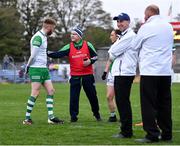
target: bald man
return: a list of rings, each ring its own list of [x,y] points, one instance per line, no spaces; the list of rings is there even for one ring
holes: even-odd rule
[[[173,36],[173,29],[171,25],[160,17],[160,12],[158,6],[154,5],[149,5],[145,10],[145,22],[140,28],[136,37],[133,42],[132,48],[139,51],[139,66],[141,79],[140,82],[141,111],[142,112],[143,128],[147,134],[144,138],[140,139],[136,139],[136,141],[141,142],[158,142],[159,140],[168,141],[172,140],[172,121],[171,114],[172,110],[171,103],[171,76],[172,58]]]

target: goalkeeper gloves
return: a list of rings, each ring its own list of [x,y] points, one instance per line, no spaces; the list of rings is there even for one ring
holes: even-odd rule
[[[103,72],[103,74],[101,78],[103,79],[101,80],[105,80],[106,78],[107,72]]]

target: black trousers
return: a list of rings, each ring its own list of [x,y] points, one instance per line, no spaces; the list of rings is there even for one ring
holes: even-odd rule
[[[162,135],[161,136],[163,140],[168,140],[172,139],[172,122],[171,115],[172,117],[171,89],[171,76],[141,76],[140,85],[141,106],[143,125],[144,130],[147,132],[146,137],[147,138],[151,140],[158,140],[158,136]],[[160,134],[160,130],[161,128],[161,132]]]
[[[71,118],[76,118],[79,112],[79,98],[80,94],[81,86],[83,86],[83,88],[90,103],[92,112],[95,117],[101,116],[99,114],[99,105],[96,91],[95,84],[95,80],[93,75],[85,75],[83,76],[75,76],[71,77],[70,82],[70,114]]]
[[[120,133],[126,137],[131,137],[133,135],[132,126],[132,112],[130,99],[130,95],[131,87],[133,82],[134,76],[115,76],[114,86],[115,92],[115,96],[117,107],[120,117],[121,127],[121,131]]]

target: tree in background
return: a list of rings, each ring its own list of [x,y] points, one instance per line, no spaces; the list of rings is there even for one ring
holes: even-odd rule
[[[133,28],[134,32],[137,33],[142,24],[143,24],[141,20],[137,18],[135,18],[134,21],[135,24]]]
[[[101,27],[107,29],[107,28],[111,28],[112,22],[112,20],[109,14],[102,10],[102,5],[101,1],[97,0],[54,0],[50,1],[46,0],[22,0],[24,1],[19,0],[18,3],[18,9],[20,13],[21,17],[21,21],[23,24],[25,28],[25,38],[27,43],[28,45],[30,39],[34,33],[38,30],[40,25],[41,25],[42,20],[45,17],[51,16],[57,20],[57,27],[54,35],[55,36],[50,39],[49,40],[49,46],[53,46],[53,48],[57,49],[57,47],[62,45],[68,42],[69,40],[69,33],[74,26],[76,25],[80,25],[84,30],[89,26],[96,26]],[[27,44],[24,48],[29,48]]]
[[[101,27],[107,29],[112,27],[112,19],[110,16],[110,14],[105,12],[102,8],[102,2],[98,0],[56,0],[52,0],[49,5],[51,5],[51,8],[54,8],[50,11],[53,11],[54,15],[57,19],[59,21],[59,25],[61,25],[62,29],[62,31],[66,33],[76,25],[80,25],[83,29],[85,29],[89,26],[94,26]]]
[[[10,53],[14,57],[25,56],[29,56],[30,49],[29,44],[30,39],[35,32],[39,30],[42,22],[45,17],[54,17],[57,21],[57,28],[53,36],[49,38],[49,45],[51,50],[56,50],[68,42],[69,42],[69,36],[70,32],[75,25],[79,25],[83,28],[84,32],[88,32],[86,35],[87,38],[91,38],[94,43],[95,41],[96,47],[102,46],[106,46],[109,42],[109,34],[105,33],[107,29],[111,29],[112,25],[112,19],[109,14],[105,12],[102,8],[102,2],[99,0],[50,0],[52,1],[46,0],[0,0],[0,37],[1,35],[0,42],[0,48],[2,52],[0,55],[0,57],[4,55],[4,53]],[[94,35],[90,36],[87,35]]]
[[[21,49],[23,44],[22,35],[24,30],[23,27],[19,21],[19,15],[15,7],[16,3],[15,1],[11,0],[1,0],[0,3],[0,48],[1,52],[0,55],[0,59],[2,59],[5,54],[18,58],[22,58],[19,56],[22,56],[22,49]]]
[[[0,0],[0,4],[1,8],[6,7],[15,7],[17,3],[17,0]]]
[[[85,32],[84,39],[91,42],[94,46],[97,49],[101,47],[108,46],[112,45],[111,44],[109,37],[110,35],[110,30],[104,30],[103,28],[99,27],[88,27]]]
[[[48,6],[48,1],[40,0],[22,0],[24,1],[18,0],[17,8],[20,14],[20,21],[23,25],[25,29],[24,35],[25,41],[23,48],[26,53],[28,49],[29,52],[29,42],[32,36],[40,29],[42,24],[41,24],[44,18],[48,16],[46,9]]]

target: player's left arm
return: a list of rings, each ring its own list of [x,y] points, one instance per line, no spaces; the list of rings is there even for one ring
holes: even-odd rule
[[[31,55],[28,61],[27,66],[30,66],[33,62],[33,61],[37,54],[39,47],[35,46],[34,45],[31,49]]]

